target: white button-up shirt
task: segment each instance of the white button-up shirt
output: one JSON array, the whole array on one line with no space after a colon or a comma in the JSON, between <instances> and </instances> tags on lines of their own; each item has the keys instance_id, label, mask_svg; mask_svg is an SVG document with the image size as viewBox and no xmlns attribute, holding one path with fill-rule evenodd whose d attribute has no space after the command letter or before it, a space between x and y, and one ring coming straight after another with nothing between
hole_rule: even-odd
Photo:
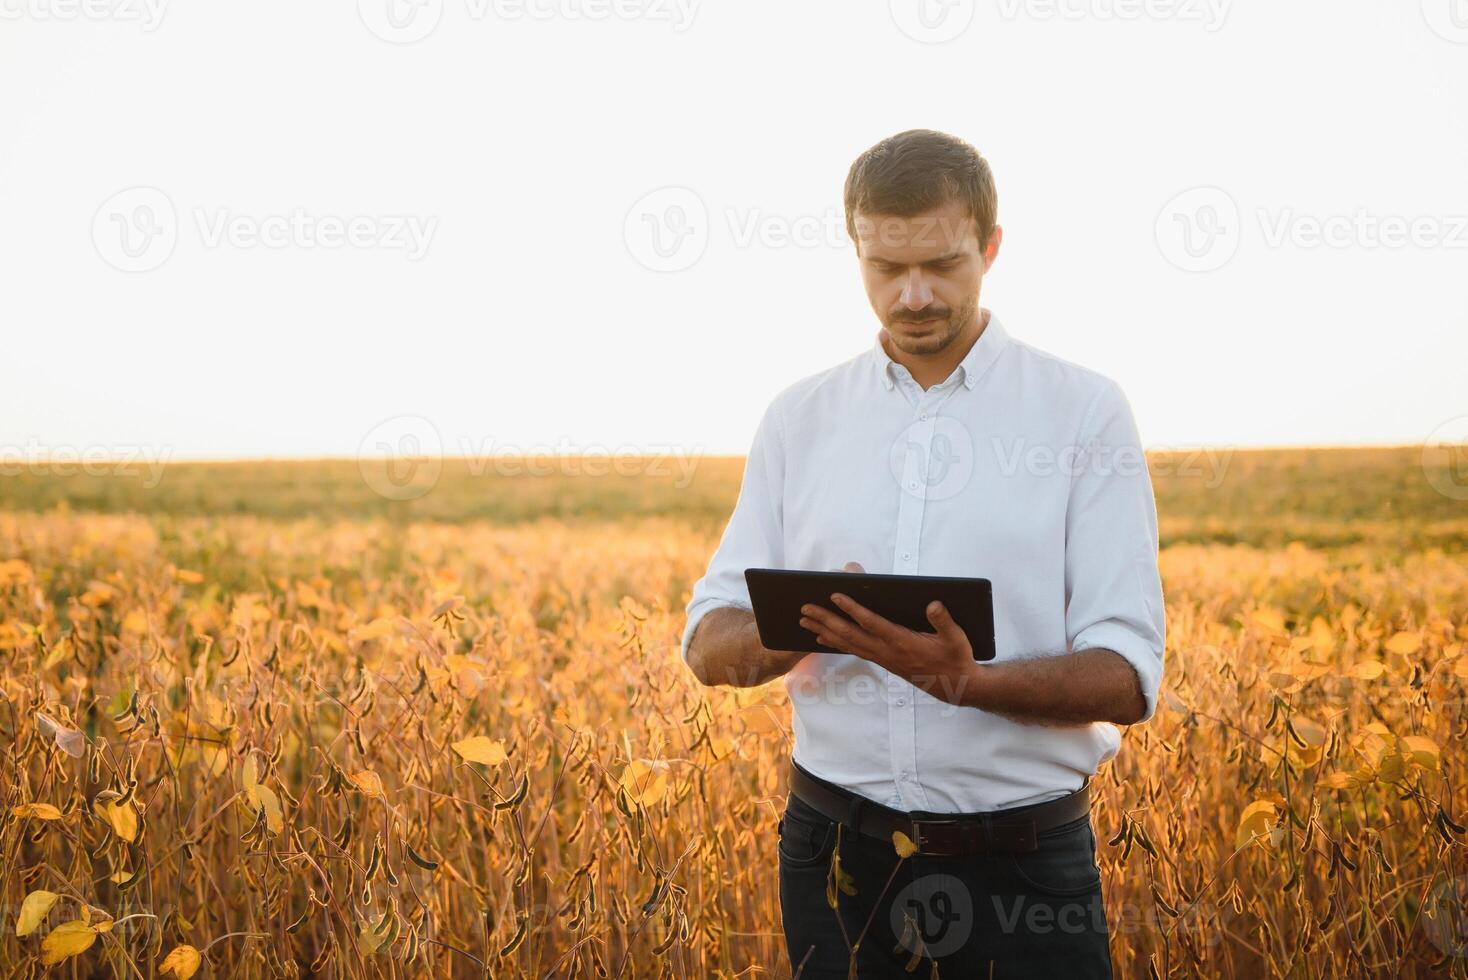
<instances>
[{"instance_id":1,"label":"white button-up shirt","mask_svg":"<svg viewBox=\"0 0 1468 980\"><path fill-rule=\"evenodd\" d=\"M751 566L831 571L855 560L868 572L984 577L992 580L997 662L1099 648L1116 651L1136 669L1150 719L1155 710L1163 668L1165 627L1154 495L1131 409L1114 380L1012 338L994 315L952 375L925 391L882 347L880 329L870 350L788 386L772 400L756 429L736 505L705 575L693 585L682 642L683 657L701 617L720 606L752 607L743 571ZM988 711L949 704L865 659L847 653L811 653L783 678L793 704L794 758L808 771L902 811L977 812L1041 802L1072 792L1119 750L1120 731L1108 722L1063 726L1024 724Z\"/></svg>"}]
</instances>

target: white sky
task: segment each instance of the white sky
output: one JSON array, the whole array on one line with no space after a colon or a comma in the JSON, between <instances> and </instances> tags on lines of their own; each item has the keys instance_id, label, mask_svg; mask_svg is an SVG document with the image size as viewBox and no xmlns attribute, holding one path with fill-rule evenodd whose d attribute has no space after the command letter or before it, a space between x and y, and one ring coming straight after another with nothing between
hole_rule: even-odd
<instances>
[{"instance_id":1,"label":"white sky","mask_svg":"<svg viewBox=\"0 0 1468 980\"><path fill-rule=\"evenodd\" d=\"M959 134L986 154L996 173L1006 242L983 295L1016 337L1117 378L1129 396L1148 446L1415 443L1468 410L1463 374L1468 344L1468 0L986 0L929 0L927 35L913 1L611 0L331 0L0 0L0 450L149 451L184 457L352 455L385 418L426 418L447 452L550 448L745 452L758 417L776 390L869 347L877 330L842 223L841 186L853 157L884 136L920 125ZM748 221L776 232L793 224L814 232L814 244L740 242ZM693 230L662 272L650 231ZM360 244L329 246L332 222L358 217ZM1407 230L1407 244L1381 245L1381 223ZM274 247L247 238L260 228L287 233ZM298 233L274 219L298 212L313 224ZM1319 221L1340 237L1334 246L1309 239Z\"/></svg>"}]
</instances>

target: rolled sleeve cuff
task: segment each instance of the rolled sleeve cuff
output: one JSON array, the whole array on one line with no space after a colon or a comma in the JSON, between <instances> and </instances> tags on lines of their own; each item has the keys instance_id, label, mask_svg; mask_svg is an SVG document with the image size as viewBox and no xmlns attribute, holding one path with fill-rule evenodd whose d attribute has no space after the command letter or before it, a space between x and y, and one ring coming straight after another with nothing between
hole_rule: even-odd
<instances>
[{"instance_id":1,"label":"rolled sleeve cuff","mask_svg":"<svg viewBox=\"0 0 1468 980\"><path fill-rule=\"evenodd\" d=\"M700 621L709 613L718 608L733 607L752 611L752 606L745 601L709 598L694 603L687 609L687 620L681 642L681 657L687 663L690 643Z\"/></svg>"},{"instance_id":2,"label":"rolled sleeve cuff","mask_svg":"<svg viewBox=\"0 0 1468 980\"><path fill-rule=\"evenodd\" d=\"M1136 671L1146 706L1144 715L1135 723L1139 724L1150 719L1155 713L1163 667L1162 650L1126 626L1113 622L1101 622L1088 627L1079 634L1072 647L1074 653L1097 648L1111 650L1124 658Z\"/></svg>"}]
</instances>

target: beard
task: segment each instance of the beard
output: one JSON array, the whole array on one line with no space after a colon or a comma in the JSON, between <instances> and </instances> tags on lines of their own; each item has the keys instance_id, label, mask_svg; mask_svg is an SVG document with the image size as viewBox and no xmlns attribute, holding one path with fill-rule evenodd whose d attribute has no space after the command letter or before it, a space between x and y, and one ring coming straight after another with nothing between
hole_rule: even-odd
<instances>
[{"instance_id":1,"label":"beard","mask_svg":"<svg viewBox=\"0 0 1468 980\"><path fill-rule=\"evenodd\" d=\"M933 355L942 351L960 337L975 315L974 305L959 311L950 311L949 315L920 336L904 333L904 320L890 320L885 327L893 346L907 354L921 356Z\"/></svg>"}]
</instances>

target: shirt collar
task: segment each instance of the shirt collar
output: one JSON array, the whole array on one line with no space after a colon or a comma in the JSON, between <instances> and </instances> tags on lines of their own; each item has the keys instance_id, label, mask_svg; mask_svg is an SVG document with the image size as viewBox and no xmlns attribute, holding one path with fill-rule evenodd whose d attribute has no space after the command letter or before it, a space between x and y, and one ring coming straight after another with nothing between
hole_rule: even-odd
<instances>
[{"instance_id":1,"label":"shirt collar","mask_svg":"<svg viewBox=\"0 0 1468 980\"><path fill-rule=\"evenodd\" d=\"M1009 335L1002 325L997 315L991 311L988 324L960 363L958 370L963 385L971 391L1009 343ZM877 375L884 388L891 391L898 376L910 377L908 370L891 359L882 345L881 336L883 328L879 328L876 332L871 354Z\"/></svg>"}]
</instances>

